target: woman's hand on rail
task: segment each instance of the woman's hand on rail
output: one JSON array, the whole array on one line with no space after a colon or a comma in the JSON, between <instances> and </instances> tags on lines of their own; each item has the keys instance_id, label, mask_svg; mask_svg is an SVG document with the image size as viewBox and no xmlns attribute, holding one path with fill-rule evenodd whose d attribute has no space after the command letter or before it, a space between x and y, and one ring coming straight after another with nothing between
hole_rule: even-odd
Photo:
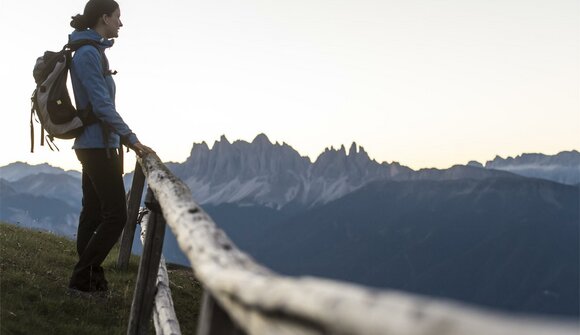
<instances>
[{"instance_id":1,"label":"woman's hand on rail","mask_svg":"<svg viewBox=\"0 0 580 335\"><path fill-rule=\"evenodd\" d=\"M147 154L151 153L155 153L155 151L149 147L139 142L135 143L130 148L134 150L136 154L140 157L142 157Z\"/></svg>"}]
</instances>

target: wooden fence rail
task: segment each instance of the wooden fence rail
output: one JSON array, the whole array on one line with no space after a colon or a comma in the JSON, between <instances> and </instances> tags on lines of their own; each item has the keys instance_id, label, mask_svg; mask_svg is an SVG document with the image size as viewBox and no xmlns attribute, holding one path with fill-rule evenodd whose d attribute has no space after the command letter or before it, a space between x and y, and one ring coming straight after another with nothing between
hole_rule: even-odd
<instances>
[{"instance_id":1,"label":"wooden fence rail","mask_svg":"<svg viewBox=\"0 0 580 335\"><path fill-rule=\"evenodd\" d=\"M198 334L336 334L464 335L578 335L578 324L567 321L510 316L453 302L438 300L390 290L377 290L351 284L311 277L296 278L277 275L270 270L256 263L232 243L222 230L218 229L208 214L193 201L191 190L167 169L154 153L138 160L137 170L142 169L149 187L158 203L165 221L177 239L179 246L189 260L195 275L205 288L202 310L199 323ZM119 264L125 263L120 259Z\"/></svg>"},{"instance_id":2,"label":"wooden fence rail","mask_svg":"<svg viewBox=\"0 0 580 335\"><path fill-rule=\"evenodd\" d=\"M157 335L181 335L180 327L175 312L171 292L169 285L169 278L164 258L161 256L156 282L157 288L155 296L155 301L153 311L153 317L155 329ZM141 231L140 237L143 246L145 243L148 225L149 220L151 216L149 211L146 211L141 220L140 219Z\"/></svg>"}]
</instances>

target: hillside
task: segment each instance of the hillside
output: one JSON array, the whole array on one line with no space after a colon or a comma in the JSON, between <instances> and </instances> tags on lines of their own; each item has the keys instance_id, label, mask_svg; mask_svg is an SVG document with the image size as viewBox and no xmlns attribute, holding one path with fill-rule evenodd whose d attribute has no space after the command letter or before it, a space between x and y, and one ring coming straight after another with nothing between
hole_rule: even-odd
<instances>
[{"instance_id":1,"label":"hillside","mask_svg":"<svg viewBox=\"0 0 580 335\"><path fill-rule=\"evenodd\" d=\"M122 272L115 270L118 249L114 249L105 262L104 267L107 273L111 294L109 298L87 298L71 297L66 294L69 274L76 260L75 246L73 241L44 232L21 228L13 225L0 223L0 334L125 334L130 310L139 261L137 257L132 257L128 272ZM201 296L200 284L194 279L191 269L169 265L170 285L182 333L190 334L195 332Z\"/></svg>"},{"instance_id":2,"label":"hillside","mask_svg":"<svg viewBox=\"0 0 580 335\"><path fill-rule=\"evenodd\" d=\"M264 208L224 206L204 208L235 243L262 264L278 272L289 275L313 275L382 288L392 288L409 292L461 301L511 312L578 317L579 248L579 188L539 179L516 177L483 179L402 181L398 182L388 181L372 183L340 199L302 213L274 216ZM241 222L239 217L246 217L248 221Z\"/></svg>"}]
</instances>

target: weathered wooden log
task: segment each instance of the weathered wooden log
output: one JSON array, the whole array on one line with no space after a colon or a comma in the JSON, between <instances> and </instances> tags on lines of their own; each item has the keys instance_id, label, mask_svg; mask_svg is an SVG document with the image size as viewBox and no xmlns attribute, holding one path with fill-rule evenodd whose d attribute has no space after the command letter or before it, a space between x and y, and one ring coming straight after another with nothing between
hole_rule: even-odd
<instances>
[{"instance_id":1,"label":"weathered wooden log","mask_svg":"<svg viewBox=\"0 0 580 335\"><path fill-rule=\"evenodd\" d=\"M189 260L196 276L237 323L243 329L249 334L346 334L465 335L577 335L576 323L510 316L453 302L432 299L390 290L375 290L361 286L308 277L294 278L280 276L257 264L248 256L239 250L192 199L191 190L165 167L154 153L140 159L149 184L161 206L167 223L176 237L180 247Z\"/></svg>"},{"instance_id":2,"label":"weathered wooden log","mask_svg":"<svg viewBox=\"0 0 580 335\"><path fill-rule=\"evenodd\" d=\"M120 248L117 263L117 268L123 270L127 270L132 248L133 240L137 222L138 214L143 192L145 179L141 165L137 162L136 162L131 189L129 193L129 197L127 203L127 220L121 238Z\"/></svg>"},{"instance_id":3,"label":"weathered wooden log","mask_svg":"<svg viewBox=\"0 0 580 335\"><path fill-rule=\"evenodd\" d=\"M198 324L197 335L246 335L232 320L228 313L219 305L208 291L204 289L202 300L200 316L199 315Z\"/></svg>"},{"instance_id":4,"label":"weathered wooden log","mask_svg":"<svg viewBox=\"0 0 580 335\"><path fill-rule=\"evenodd\" d=\"M152 204L150 217L148 222L149 228L146 235L139 267L131 308L127 335L140 335L148 333L149 323L151 319L154 299L157 288L156 282L162 251L165 228L165 220L160 212L154 197L150 194L146 199L146 203L148 202Z\"/></svg>"},{"instance_id":5,"label":"weathered wooden log","mask_svg":"<svg viewBox=\"0 0 580 335\"><path fill-rule=\"evenodd\" d=\"M153 315L154 324L157 335L180 335L181 333L180 327L175 312L171 292L169 285L169 279L165 261L162 255L157 276L157 291L154 302ZM148 213L143 216L141 223L141 231L140 238L143 245L145 244L145 239L147 230L147 226L150 215Z\"/></svg>"}]
</instances>

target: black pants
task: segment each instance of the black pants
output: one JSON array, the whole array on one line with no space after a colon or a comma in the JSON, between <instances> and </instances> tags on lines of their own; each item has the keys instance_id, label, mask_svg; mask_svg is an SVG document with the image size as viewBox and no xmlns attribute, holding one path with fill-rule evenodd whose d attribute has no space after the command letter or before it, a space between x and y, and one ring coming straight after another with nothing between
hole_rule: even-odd
<instances>
[{"instance_id":1,"label":"black pants","mask_svg":"<svg viewBox=\"0 0 580 335\"><path fill-rule=\"evenodd\" d=\"M125 191L122 176L122 165L116 150L110 149L108 157L106 149L77 149L76 154L82 165L82 189L83 193L82 206L77 235L77 251L80 259L75 266L70 281L69 286L85 291L103 289L102 285L106 283L101 265L120 236L126 221L126 208Z\"/></svg>"}]
</instances>

